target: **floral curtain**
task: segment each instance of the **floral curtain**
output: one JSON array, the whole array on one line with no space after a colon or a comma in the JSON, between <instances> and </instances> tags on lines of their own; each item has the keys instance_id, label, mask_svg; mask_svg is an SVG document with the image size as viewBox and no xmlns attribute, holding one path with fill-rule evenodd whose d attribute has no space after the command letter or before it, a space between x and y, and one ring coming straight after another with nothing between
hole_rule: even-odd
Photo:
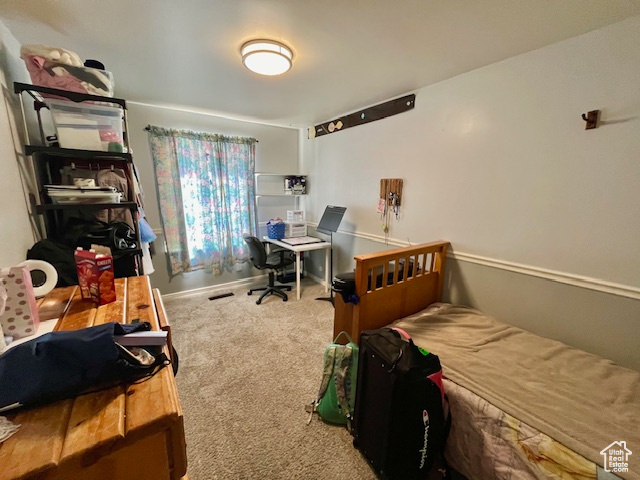
<instances>
[{"instance_id":1,"label":"floral curtain","mask_svg":"<svg viewBox=\"0 0 640 480\"><path fill-rule=\"evenodd\" d=\"M257 231L254 176L255 170L255 139L166 129L158 127L149 127L151 149L157 180L159 202L164 234L169 254L170 275L206 268L218 274L248 260L250 255L241 235L245 233L255 235Z\"/></svg>"}]
</instances>

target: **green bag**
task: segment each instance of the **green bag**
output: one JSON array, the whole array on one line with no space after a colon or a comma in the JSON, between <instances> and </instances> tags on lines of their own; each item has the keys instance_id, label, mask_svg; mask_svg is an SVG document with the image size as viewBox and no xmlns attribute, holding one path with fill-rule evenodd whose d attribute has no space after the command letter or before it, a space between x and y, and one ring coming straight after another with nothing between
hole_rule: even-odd
<instances>
[{"instance_id":1,"label":"green bag","mask_svg":"<svg viewBox=\"0 0 640 480\"><path fill-rule=\"evenodd\" d=\"M317 412L324 421L335 424L346 425L350 430L355 403L355 393L357 381L357 370L359 349L348 334L343 331L335 338L333 343L326 348L324 356L322 381L316 399L307 406L307 410L310 414L307 424L310 423L314 412ZM345 335L350 343L340 346L337 342L341 335Z\"/></svg>"}]
</instances>

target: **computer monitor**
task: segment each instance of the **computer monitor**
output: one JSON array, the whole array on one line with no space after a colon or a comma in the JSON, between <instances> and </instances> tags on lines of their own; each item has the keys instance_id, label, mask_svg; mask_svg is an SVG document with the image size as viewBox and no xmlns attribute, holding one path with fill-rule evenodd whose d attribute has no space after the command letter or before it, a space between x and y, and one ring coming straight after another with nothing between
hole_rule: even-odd
<instances>
[{"instance_id":1,"label":"computer monitor","mask_svg":"<svg viewBox=\"0 0 640 480\"><path fill-rule=\"evenodd\" d=\"M316 229L323 233L331 233L337 231L347 207L345 207L328 205L325 210L321 219Z\"/></svg>"}]
</instances>

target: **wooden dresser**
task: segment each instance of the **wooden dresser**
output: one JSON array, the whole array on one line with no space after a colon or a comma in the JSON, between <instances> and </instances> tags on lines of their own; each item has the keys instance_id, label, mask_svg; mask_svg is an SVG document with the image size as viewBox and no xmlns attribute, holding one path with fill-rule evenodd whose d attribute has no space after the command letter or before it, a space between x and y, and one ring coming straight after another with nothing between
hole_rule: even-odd
<instances>
[{"instance_id":1,"label":"wooden dresser","mask_svg":"<svg viewBox=\"0 0 640 480\"><path fill-rule=\"evenodd\" d=\"M186 451L182 411L171 366L165 368L148 380L128 387L120 386L43 406L4 414L11 421L21 425L19 431L0 445L0 480L30 479L45 480L170 480L186 479ZM152 289L147 276L116 279L117 301L100 307L87 300L83 300L77 287L57 288L39 302L42 319L59 318L55 330L73 330L112 321L128 323L135 319L150 322L154 329L170 330L159 291Z\"/></svg>"}]
</instances>

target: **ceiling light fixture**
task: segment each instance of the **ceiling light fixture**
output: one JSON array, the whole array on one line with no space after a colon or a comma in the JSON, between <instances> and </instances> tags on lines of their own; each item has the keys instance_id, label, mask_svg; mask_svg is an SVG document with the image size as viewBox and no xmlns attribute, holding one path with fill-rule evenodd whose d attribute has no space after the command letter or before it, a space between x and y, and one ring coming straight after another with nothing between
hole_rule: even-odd
<instances>
[{"instance_id":1,"label":"ceiling light fixture","mask_svg":"<svg viewBox=\"0 0 640 480\"><path fill-rule=\"evenodd\" d=\"M242 60L244 65L250 70L258 74L271 76L283 74L291 68L293 55L291 49L284 45L278 42L269 40L253 40L244 44L241 49Z\"/></svg>"}]
</instances>

